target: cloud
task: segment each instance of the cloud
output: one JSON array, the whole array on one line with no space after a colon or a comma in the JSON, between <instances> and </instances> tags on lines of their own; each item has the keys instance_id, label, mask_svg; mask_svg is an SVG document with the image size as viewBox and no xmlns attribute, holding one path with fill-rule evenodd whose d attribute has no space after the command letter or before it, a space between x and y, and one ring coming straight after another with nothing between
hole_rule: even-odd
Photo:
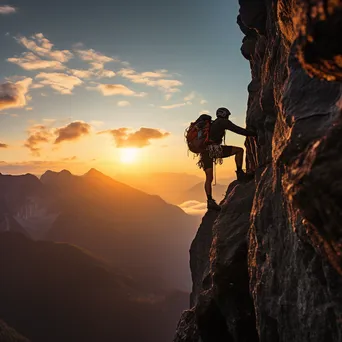
<instances>
[{"instance_id":1,"label":"cloud","mask_svg":"<svg viewBox=\"0 0 342 342\"><path fill-rule=\"evenodd\" d=\"M59 144L64 141L73 141L78 139L82 136L90 134L90 132L91 126L88 124L84 122L80 121L75 121L63 127L56 129L55 133L57 136L56 140L55 140L54 144Z\"/></svg>"},{"instance_id":2,"label":"cloud","mask_svg":"<svg viewBox=\"0 0 342 342\"><path fill-rule=\"evenodd\" d=\"M206 110L202 110L201 112L200 110L200 114L210 114L210 111Z\"/></svg>"},{"instance_id":3,"label":"cloud","mask_svg":"<svg viewBox=\"0 0 342 342\"><path fill-rule=\"evenodd\" d=\"M144 84L153 87L157 87L162 90L171 93L177 92L179 91L178 87L182 86L184 84L178 80L172 79L166 79L163 77L168 77L167 70L163 70L165 69L149 72L137 73L134 69L128 68L124 68L119 71L120 76L130 80L131 82L136 83Z\"/></svg>"},{"instance_id":4,"label":"cloud","mask_svg":"<svg viewBox=\"0 0 342 342\"><path fill-rule=\"evenodd\" d=\"M120 107L125 107L130 105L130 102L128 101L120 101L116 104Z\"/></svg>"},{"instance_id":5,"label":"cloud","mask_svg":"<svg viewBox=\"0 0 342 342\"><path fill-rule=\"evenodd\" d=\"M209 101L202 99L200 102L200 104L204 105L202 104L207 104L208 102Z\"/></svg>"},{"instance_id":6,"label":"cloud","mask_svg":"<svg viewBox=\"0 0 342 342\"><path fill-rule=\"evenodd\" d=\"M69 71L72 75L77 77L80 78L91 78L93 76L93 72L90 70L71 69L69 69Z\"/></svg>"},{"instance_id":7,"label":"cloud","mask_svg":"<svg viewBox=\"0 0 342 342\"><path fill-rule=\"evenodd\" d=\"M44 60L40 58L31 52L24 52L20 57L16 57L8 58L7 61L18 65L24 69L27 70L51 69L53 69L60 70L65 68L65 67L60 61L48 60Z\"/></svg>"},{"instance_id":8,"label":"cloud","mask_svg":"<svg viewBox=\"0 0 342 342\"><path fill-rule=\"evenodd\" d=\"M98 89L105 96L123 95L124 96L134 96L141 97L146 96L146 93L137 93L129 88L121 84L99 84L96 89Z\"/></svg>"},{"instance_id":9,"label":"cloud","mask_svg":"<svg viewBox=\"0 0 342 342\"><path fill-rule=\"evenodd\" d=\"M5 109L12 108L21 108L26 106L27 100L27 93L32 82L32 78L27 78L22 80L15 83L9 83L0 84L0 111Z\"/></svg>"},{"instance_id":10,"label":"cloud","mask_svg":"<svg viewBox=\"0 0 342 342\"><path fill-rule=\"evenodd\" d=\"M40 156L40 154L41 148L38 146L43 143L47 143L51 140L52 136L52 134L49 128L44 125L34 125L28 129L29 136L24 145L26 147L31 151L32 155L36 156Z\"/></svg>"},{"instance_id":11,"label":"cloud","mask_svg":"<svg viewBox=\"0 0 342 342\"><path fill-rule=\"evenodd\" d=\"M63 158L60 160L65 161L74 161L78 159L77 156L74 156L72 157Z\"/></svg>"},{"instance_id":12,"label":"cloud","mask_svg":"<svg viewBox=\"0 0 342 342\"><path fill-rule=\"evenodd\" d=\"M77 52L80 58L84 61L102 63L107 63L112 62L115 60L113 58L106 56L92 49L88 49L90 50L77 50Z\"/></svg>"},{"instance_id":13,"label":"cloud","mask_svg":"<svg viewBox=\"0 0 342 342\"><path fill-rule=\"evenodd\" d=\"M17 41L24 46L29 50L40 56L63 63L68 62L73 56L72 52L68 50L57 50L53 49L54 45L47 38L46 39L42 33L38 33L33 36L29 39L25 37L21 37L17 38Z\"/></svg>"},{"instance_id":14,"label":"cloud","mask_svg":"<svg viewBox=\"0 0 342 342\"><path fill-rule=\"evenodd\" d=\"M91 64L91 69L94 70L100 70L104 69L104 64L117 61L119 61L111 57L106 56L92 49L85 50L83 49L77 49L76 52L81 60L82 60ZM114 76L109 76L112 77Z\"/></svg>"},{"instance_id":15,"label":"cloud","mask_svg":"<svg viewBox=\"0 0 342 342\"><path fill-rule=\"evenodd\" d=\"M102 134L106 133L111 134L115 141L117 148L129 147L133 147L140 148L148 146L151 144L151 140L158 139L162 139L167 137L171 134L168 132L162 132L161 130L152 128L145 128L143 127L136 131L133 131L128 128L121 128L100 132L97 134Z\"/></svg>"},{"instance_id":16,"label":"cloud","mask_svg":"<svg viewBox=\"0 0 342 342\"><path fill-rule=\"evenodd\" d=\"M192 101L195 97L196 96L195 92L191 92L190 94L185 97L184 96L184 101Z\"/></svg>"},{"instance_id":17,"label":"cloud","mask_svg":"<svg viewBox=\"0 0 342 342\"><path fill-rule=\"evenodd\" d=\"M83 82L82 80L75 76L71 76L67 74L63 73L39 73L36 77L36 79L42 79L39 84L47 85L56 90L62 94L72 94L72 90L73 90L75 86L81 85Z\"/></svg>"},{"instance_id":18,"label":"cloud","mask_svg":"<svg viewBox=\"0 0 342 342\"><path fill-rule=\"evenodd\" d=\"M92 77L105 78L111 78L116 76L116 74L114 71L103 69L94 69L93 68L86 70L75 69L71 69L67 70L73 75L79 78L83 78L87 79Z\"/></svg>"},{"instance_id":19,"label":"cloud","mask_svg":"<svg viewBox=\"0 0 342 342\"><path fill-rule=\"evenodd\" d=\"M16 11L17 11L15 7L7 5L0 5L0 14L4 14L3 15L16 13Z\"/></svg>"},{"instance_id":20,"label":"cloud","mask_svg":"<svg viewBox=\"0 0 342 342\"><path fill-rule=\"evenodd\" d=\"M37 84L32 84L31 89L39 89L44 87L44 85L40 84L39 84L35 83Z\"/></svg>"},{"instance_id":21,"label":"cloud","mask_svg":"<svg viewBox=\"0 0 342 342\"><path fill-rule=\"evenodd\" d=\"M187 105L191 105L193 103L189 102L183 102L185 103L180 103L169 105L160 106L162 107L160 108L167 109L172 109L182 107Z\"/></svg>"},{"instance_id":22,"label":"cloud","mask_svg":"<svg viewBox=\"0 0 342 342\"><path fill-rule=\"evenodd\" d=\"M173 94L169 94L171 93L165 95L165 100L168 101L172 98Z\"/></svg>"},{"instance_id":23,"label":"cloud","mask_svg":"<svg viewBox=\"0 0 342 342\"><path fill-rule=\"evenodd\" d=\"M162 70L150 72L145 72L141 73L142 78L143 77L154 78L161 78L166 76L170 76L166 74L168 71L169 70L163 69Z\"/></svg>"},{"instance_id":24,"label":"cloud","mask_svg":"<svg viewBox=\"0 0 342 342\"><path fill-rule=\"evenodd\" d=\"M29 135L24 145L26 147L31 151L32 155L36 156L40 156L41 149L40 145L45 143L49 143L54 141L54 144L58 144L64 141L70 141L78 139L82 136L90 133L90 125L84 122L80 121L76 121L68 124L68 125L58 128L52 128L51 126L55 123L56 119L43 119L44 124L36 124L29 127L27 131Z\"/></svg>"},{"instance_id":25,"label":"cloud","mask_svg":"<svg viewBox=\"0 0 342 342\"><path fill-rule=\"evenodd\" d=\"M8 145L4 143L0 143L0 148L8 148Z\"/></svg>"},{"instance_id":26,"label":"cloud","mask_svg":"<svg viewBox=\"0 0 342 342\"><path fill-rule=\"evenodd\" d=\"M111 78L116 76L116 73L110 70L102 69L103 70L99 70L96 74L96 76L104 78Z\"/></svg>"},{"instance_id":27,"label":"cloud","mask_svg":"<svg viewBox=\"0 0 342 342\"><path fill-rule=\"evenodd\" d=\"M207 209L207 204L194 200L189 200L191 201L187 201L179 205L180 208L189 215L202 216L206 213Z\"/></svg>"}]
</instances>

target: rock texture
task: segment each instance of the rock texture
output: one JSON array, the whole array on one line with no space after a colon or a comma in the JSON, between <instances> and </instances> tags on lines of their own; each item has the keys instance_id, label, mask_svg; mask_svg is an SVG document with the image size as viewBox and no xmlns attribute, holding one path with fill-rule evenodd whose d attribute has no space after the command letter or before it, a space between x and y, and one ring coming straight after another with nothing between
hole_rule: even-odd
<instances>
[{"instance_id":1,"label":"rock texture","mask_svg":"<svg viewBox=\"0 0 342 342\"><path fill-rule=\"evenodd\" d=\"M16 331L10 327L4 322L0 320L0 341L3 342L30 342L29 340L22 336Z\"/></svg>"},{"instance_id":2,"label":"rock texture","mask_svg":"<svg viewBox=\"0 0 342 342\"><path fill-rule=\"evenodd\" d=\"M228 189L222 211L217 218L206 215L191 248L191 266L193 281L193 291L191 297L191 309L184 313L178 325L175 341L198 342L232 341L291 342L342 341L342 141L342 89L341 85L342 59L341 25L342 21L342 3L337 0L240 0L240 11L237 22L245 35L241 49L242 54L250 63L252 80L248 87L249 94L246 126L258 131L258 140L246 139L247 168L256 172L255 180L247 184L232 183Z\"/></svg>"}]
</instances>

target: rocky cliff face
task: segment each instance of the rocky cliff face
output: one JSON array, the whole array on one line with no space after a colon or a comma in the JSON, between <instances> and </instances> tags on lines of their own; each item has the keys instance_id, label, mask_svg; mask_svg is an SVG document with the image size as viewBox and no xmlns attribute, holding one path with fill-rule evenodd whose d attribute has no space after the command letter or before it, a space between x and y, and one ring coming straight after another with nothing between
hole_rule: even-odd
<instances>
[{"instance_id":1,"label":"rocky cliff face","mask_svg":"<svg viewBox=\"0 0 342 342\"><path fill-rule=\"evenodd\" d=\"M198 342L234 341L291 342L342 341L342 176L342 89L341 85L342 75L342 3L338 0L240 0L240 12L237 22L245 35L241 51L250 64L252 80L248 87L249 93L246 125L258 131L258 142L246 140L247 168L256 172L255 180L247 184L231 183L220 214L207 213L191 247L191 265L193 284L190 310L184 312L177 329L175 341Z\"/></svg>"}]
</instances>

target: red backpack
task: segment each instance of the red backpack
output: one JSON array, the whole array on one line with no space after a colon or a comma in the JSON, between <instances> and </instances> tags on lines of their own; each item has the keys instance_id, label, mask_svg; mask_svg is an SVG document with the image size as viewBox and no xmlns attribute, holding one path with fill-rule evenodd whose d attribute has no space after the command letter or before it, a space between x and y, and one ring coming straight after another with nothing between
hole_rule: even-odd
<instances>
[{"instance_id":1,"label":"red backpack","mask_svg":"<svg viewBox=\"0 0 342 342\"><path fill-rule=\"evenodd\" d=\"M204 114L202 114L195 122L191 122L190 126L185 130L185 136L188 147L190 151L196 154L204 152L207 146L212 143L210 139L210 131L212 120L211 116Z\"/></svg>"}]
</instances>

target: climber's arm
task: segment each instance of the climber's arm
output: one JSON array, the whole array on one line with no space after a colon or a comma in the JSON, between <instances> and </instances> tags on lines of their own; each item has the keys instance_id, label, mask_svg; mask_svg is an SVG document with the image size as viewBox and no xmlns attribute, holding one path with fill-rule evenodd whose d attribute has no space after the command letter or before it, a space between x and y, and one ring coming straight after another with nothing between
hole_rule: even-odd
<instances>
[{"instance_id":1,"label":"climber's arm","mask_svg":"<svg viewBox=\"0 0 342 342\"><path fill-rule=\"evenodd\" d=\"M254 132L253 131L242 128L232 123L231 121L227 120L226 120L224 124L226 130L229 130L237 134L247 136L255 136L258 135Z\"/></svg>"}]
</instances>

